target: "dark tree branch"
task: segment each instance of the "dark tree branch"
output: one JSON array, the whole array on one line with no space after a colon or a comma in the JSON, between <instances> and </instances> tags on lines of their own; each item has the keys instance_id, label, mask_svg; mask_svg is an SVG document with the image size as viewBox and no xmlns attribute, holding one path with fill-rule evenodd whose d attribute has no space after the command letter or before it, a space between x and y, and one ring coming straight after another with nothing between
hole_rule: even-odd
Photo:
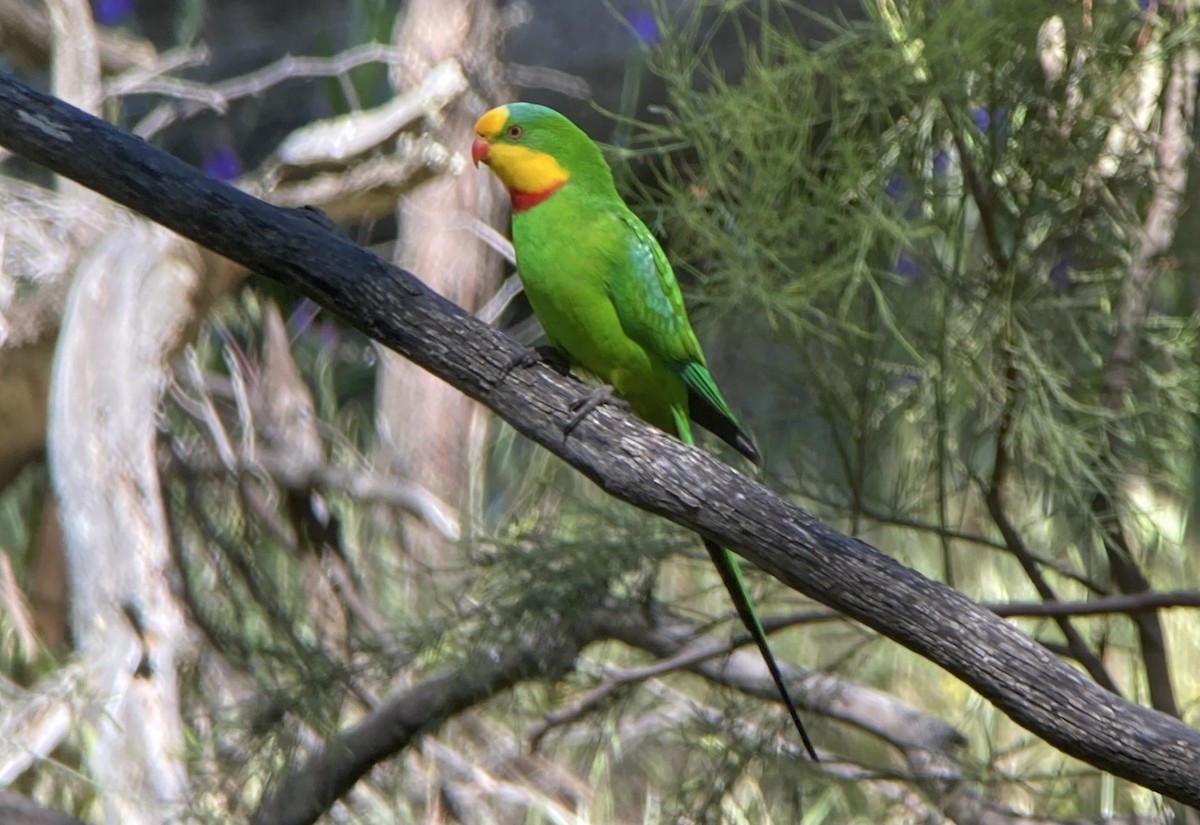
<instances>
[{"instance_id":1,"label":"dark tree branch","mask_svg":"<svg viewBox=\"0 0 1200 825\"><path fill-rule=\"evenodd\" d=\"M1175 607L1200 607L1200 591L1183 590L1179 591L1151 591L1134 594L1111 596L1083 601L1061 602L1013 602L983 603L986 607L998 615L1005 617L1048 617L1064 615L1077 616L1104 615L1120 613L1132 616Z\"/></svg>"},{"instance_id":2,"label":"dark tree branch","mask_svg":"<svg viewBox=\"0 0 1200 825\"><path fill-rule=\"evenodd\" d=\"M1004 248L998 227L998 217L996 213L996 205L988 187L988 176L980 174L974 163L974 156L959 126L959 119L954 114L958 108L948 98L942 98L941 103L947 118L950 134L958 156L965 184L978 211L988 251L999 270L1004 271L1009 267L1011 261Z\"/></svg>"},{"instance_id":3,"label":"dark tree branch","mask_svg":"<svg viewBox=\"0 0 1200 825\"><path fill-rule=\"evenodd\" d=\"M1109 596L1079 601L1020 601L978 602L980 606L1003 618L1038 618L1060 616L1094 616L1118 614L1135 614L1173 608L1200 608L1200 590L1175 590L1171 591L1152 591L1138 594ZM768 634L792 627L842 619L842 615L837 611L821 609L807 609L792 613L763 617L762 624ZM749 636L733 640L733 645L750 643Z\"/></svg>"},{"instance_id":4,"label":"dark tree branch","mask_svg":"<svg viewBox=\"0 0 1200 825\"><path fill-rule=\"evenodd\" d=\"M43 807L29 798L6 791L0 791L0 821L6 825L85 825L82 822L66 814Z\"/></svg>"},{"instance_id":5,"label":"dark tree branch","mask_svg":"<svg viewBox=\"0 0 1200 825\"><path fill-rule=\"evenodd\" d=\"M455 715L527 679L539 678L557 682L573 665L581 645L590 640L588 629L577 627L551 638L529 638L509 649L483 652L465 665L444 670L387 701L353 727L333 738L267 793L252 821L254 825L311 825L375 765L414 743L420 736L435 729Z\"/></svg>"},{"instance_id":6,"label":"dark tree branch","mask_svg":"<svg viewBox=\"0 0 1200 825\"><path fill-rule=\"evenodd\" d=\"M1200 804L1200 732L1166 715L1126 701L1100 688L998 617L953 590L928 579L860 541L842 535L717 460L613 409L601 408L564 439L562 425L580 386L542 366L509 370L520 349L514 341L432 292L408 273L389 266L299 211L279 210L219 182L103 122L0 74L0 144L79 182L312 299L487 406L523 434L552 451L615 496L733 548L792 587L873 628L949 670L1023 726L1070 755L1189 804Z\"/></svg>"}]
</instances>

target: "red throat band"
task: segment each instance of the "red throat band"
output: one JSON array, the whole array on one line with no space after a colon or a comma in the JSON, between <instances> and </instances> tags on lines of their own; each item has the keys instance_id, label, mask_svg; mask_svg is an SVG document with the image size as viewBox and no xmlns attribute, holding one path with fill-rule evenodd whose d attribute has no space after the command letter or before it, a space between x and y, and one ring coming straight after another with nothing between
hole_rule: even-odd
<instances>
[{"instance_id":1,"label":"red throat band","mask_svg":"<svg viewBox=\"0 0 1200 825\"><path fill-rule=\"evenodd\" d=\"M516 212L521 212L540 204L552 195L562 186L565 181L559 181L538 192L528 192L510 191L512 210Z\"/></svg>"}]
</instances>

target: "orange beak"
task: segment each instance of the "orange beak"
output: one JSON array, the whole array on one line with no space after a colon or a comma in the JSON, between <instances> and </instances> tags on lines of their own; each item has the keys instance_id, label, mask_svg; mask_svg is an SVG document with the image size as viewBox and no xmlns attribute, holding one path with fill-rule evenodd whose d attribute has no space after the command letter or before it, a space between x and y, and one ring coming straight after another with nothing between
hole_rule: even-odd
<instances>
[{"instance_id":1,"label":"orange beak","mask_svg":"<svg viewBox=\"0 0 1200 825\"><path fill-rule=\"evenodd\" d=\"M476 136L472 144L471 153L473 164L477 167L481 161L487 163L487 156L489 151L490 145L484 138Z\"/></svg>"}]
</instances>

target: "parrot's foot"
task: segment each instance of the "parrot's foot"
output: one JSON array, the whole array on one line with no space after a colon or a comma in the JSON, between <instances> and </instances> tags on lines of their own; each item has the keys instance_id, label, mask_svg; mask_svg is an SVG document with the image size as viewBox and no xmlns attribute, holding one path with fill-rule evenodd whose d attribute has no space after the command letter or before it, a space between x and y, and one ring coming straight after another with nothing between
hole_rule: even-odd
<instances>
[{"instance_id":1,"label":"parrot's foot","mask_svg":"<svg viewBox=\"0 0 1200 825\"><path fill-rule=\"evenodd\" d=\"M551 346L540 346L532 349L525 349L513 356L504 369L504 376L516 369L522 369L530 367L538 363L543 363L561 375L569 375L570 365L565 356L557 349Z\"/></svg>"},{"instance_id":2,"label":"parrot's foot","mask_svg":"<svg viewBox=\"0 0 1200 825\"><path fill-rule=\"evenodd\" d=\"M305 205L292 210L302 217L320 226L324 229L334 232L338 231L337 226L327 214L318 207L310 205Z\"/></svg>"},{"instance_id":3,"label":"parrot's foot","mask_svg":"<svg viewBox=\"0 0 1200 825\"><path fill-rule=\"evenodd\" d=\"M574 400L570 405L573 414L564 427L564 434L569 435L583 419L603 404L609 404L627 412L630 408L628 402L616 396L613 387L608 385L601 385L590 392Z\"/></svg>"}]
</instances>

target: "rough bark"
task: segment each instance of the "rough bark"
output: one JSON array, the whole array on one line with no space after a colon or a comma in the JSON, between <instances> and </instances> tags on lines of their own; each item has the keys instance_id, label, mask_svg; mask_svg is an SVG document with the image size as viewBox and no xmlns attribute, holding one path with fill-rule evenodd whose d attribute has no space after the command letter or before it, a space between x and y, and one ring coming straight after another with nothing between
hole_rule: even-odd
<instances>
[{"instance_id":1,"label":"rough bark","mask_svg":"<svg viewBox=\"0 0 1200 825\"><path fill-rule=\"evenodd\" d=\"M875 629L953 673L1021 725L1071 756L1188 804L1200 804L1200 732L1165 714L1130 703L1105 691L1001 619L950 588L930 580L858 540L840 534L734 470L617 410L602 407L565 438L562 425L581 386L543 366L510 368L520 349L509 337L474 318L416 280L333 233L305 212L279 210L214 180L113 127L8 78L0 77L0 143L308 296L477 400L617 497L731 547L790 586Z\"/></svg>"}]
</instances>

